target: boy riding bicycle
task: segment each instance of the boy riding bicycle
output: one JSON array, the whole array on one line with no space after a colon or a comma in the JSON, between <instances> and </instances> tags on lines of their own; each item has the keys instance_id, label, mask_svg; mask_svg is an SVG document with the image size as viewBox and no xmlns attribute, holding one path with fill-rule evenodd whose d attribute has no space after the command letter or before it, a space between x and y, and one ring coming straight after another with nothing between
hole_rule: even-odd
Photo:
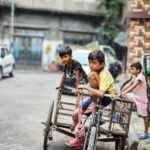
<instances>
[{"instance_id":1,"label":"boy riding bicycle","mask_svg":"<svg viewBox=\"0 0 150 150\"><path fill-rule=\"evenodd\" d=\"M74 128L78 123L79 120L78 115L79 111L81 114L85 113L88 108L91 104L95 104L98 99L100 102L104 107L110 104L112 99L104 97L104 94L107 93L113 95L114 95L114 80L112 76L109 71L105 68L105 57L103 53L99 50L94 50L96 51L91 52L88 57L90 69L91 71L88 76L88 78L89 84L85 85L78 85L78 89L84 89L89 91L92 95L91 97L86 98L86 99L81 106L81 108L77 108L73 113L72 116L74 125L73 123ZM76 137L75 138L75 139L68 141L67 141L66 145L72 147L78 147L83 146L84 140L80 141L80 139ZM93 111L92 109L91 112ZM94 110L94 107L93 108Z\"/></svg>"},{"instance_id":2,"label":"boy riding bicycle","mask_svg":"<svg viewBox=\"0 0 150 150\"><path fill-rule=\"evenodd\" d=\"M74 88L76 88L76 89L72 90L71 92L75 94L76 94L77 91L77 87L80 84L86 84L88 80L87 81L87 76L80 63L77 61L73 59L72 58L72 49L68 46L63 47L59 52L59 55L62 60L62 62L65 66L64 65L64 70L60 83L59 87L62 87L63 89L64 83L70 82L68 84L72 86Z\"/></svg>"}]
</instances>

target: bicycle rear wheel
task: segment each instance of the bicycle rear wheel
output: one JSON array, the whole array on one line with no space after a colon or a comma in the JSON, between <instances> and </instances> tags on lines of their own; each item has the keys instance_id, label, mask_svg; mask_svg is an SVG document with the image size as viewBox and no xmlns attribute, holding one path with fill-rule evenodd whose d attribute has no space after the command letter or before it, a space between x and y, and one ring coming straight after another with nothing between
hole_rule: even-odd
<instances>
[{"instance_id":1,"label":"bicycle rear wheel","mask_svg":"<svg viewBox=\"0 0 150 150\"><path fill-rule=\"evenodd\" d=\"M51 132L49 131L53 132L51 131L52 121L53 109L54 105L54 101L51 101L50 103L48 117L47 116L46 126L44 130L44 139L43 146L43 150L47 150L47 144L49 139L52 140L52 136L48 134Z\"/></svg>"}]
</instances>

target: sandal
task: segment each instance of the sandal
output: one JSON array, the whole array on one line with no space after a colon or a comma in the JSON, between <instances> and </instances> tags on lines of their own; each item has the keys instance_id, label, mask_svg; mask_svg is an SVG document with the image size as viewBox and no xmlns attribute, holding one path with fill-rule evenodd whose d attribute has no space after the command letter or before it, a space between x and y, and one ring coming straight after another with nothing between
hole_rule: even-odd
<instances>
[{"instance_id":1,"label":"sandal","mask_svg":"<svg viewBox=\"0 0 150 150\"><path fill-rule=\"evenodd\" d=\"M140 140L144 140L149 138L149 135L145 133L143 134L139 137Z\"/></svg>"},{"instance_id":2,"label":"sandal","mask_svg":"<svg viewBox=\"0 0 150 150\"><path fill-rule=\"evenodd\" d=\"M76 147L83 147L84 144L80 142L77 138L76 138L72 140L68 140L65 144L69 147L75 148Z\"/></svg>"}]
</instances>

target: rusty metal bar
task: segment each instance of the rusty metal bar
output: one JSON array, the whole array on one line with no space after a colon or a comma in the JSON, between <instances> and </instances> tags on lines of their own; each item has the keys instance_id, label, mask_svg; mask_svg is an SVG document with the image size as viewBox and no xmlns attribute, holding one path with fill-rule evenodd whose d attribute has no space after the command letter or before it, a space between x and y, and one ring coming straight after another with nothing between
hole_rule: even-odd
<instances>
[{"instance_id":1,"label":"rusty metal bar","mask_svg":"<svg viewBox=\"0 0 150 150\"><path fill-rule=\"evenodd\" d=\"M75 104L67 102L60 101L62 102L59 103L64 104L71 105L75 106Z\"/></svg>"},{"instance_id":2,"label":"rusty metal bar","mask_svg":"<svg viewBox=\"0 0 150 150\"><path fill-rule=\"evenodd\" d=\"M70 114L59 112L59 116L60 115L72 116L72 114Z\"/></svg>"},{"instance_id":3,"label":"rusty metal bar","mask_svg":"<svg viewBox=\"0 0 150 150\"><path fill-rule=\"evenodd\" d=\"M59 108L60 110L64 110L73 112L74 110L66 108Z\"/></svg>"},{"instance_id":4,"label":"rusty metal bar","mask_svg":"<svg viewBox=\"0 0 150 150\"><path fill-rule=\"evenodd\" d=\"M68 131L62 129L58 127L59 128L56 128L57 131L69 136L74 138L74 134Z\"/></svg>"}]
</instances>

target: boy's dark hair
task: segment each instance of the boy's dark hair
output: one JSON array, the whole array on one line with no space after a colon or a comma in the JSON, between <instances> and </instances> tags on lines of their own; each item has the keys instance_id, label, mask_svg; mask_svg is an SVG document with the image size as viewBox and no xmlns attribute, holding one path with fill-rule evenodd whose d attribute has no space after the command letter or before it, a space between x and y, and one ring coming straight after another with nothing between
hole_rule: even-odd
<instances>
[{"instance_id":1,"label":"boy's dark hair","mask_svg":"<svg viewBox=\"0 0 150 150\"><path fill-rule=\"evenodd\" d=\"M59 52L59 56L62 57L67 54L71 56L72 56L72 49L68 46L64 46L66 47L61 48Z\"/></svg>"},{"instance_id":2,"label":"boy's dark hair","mask_svg":"<svg viewBox=\"0 0 150 150\"><path fill-rule=\"evenodd\" d=\"M90 54L89 52L88 60L90 61L91 60L95 60L95 59L99 61L99 63L105 63L105 57L102 51L98 50L96 50L92 51Z\"/></svg>"},{"instance_id":3,"label":"boy's dark hair","mask_svg":"<svg viewBox=\"0 0 150 150\"><path fill-rule=\"evenodd\" d=\"M130 67L134 67L139 70L140 70L141 73L142 67L142 66L140 62L134 62L136 63L132 63L130 66Z\"/></svg>"}]
</instances>

